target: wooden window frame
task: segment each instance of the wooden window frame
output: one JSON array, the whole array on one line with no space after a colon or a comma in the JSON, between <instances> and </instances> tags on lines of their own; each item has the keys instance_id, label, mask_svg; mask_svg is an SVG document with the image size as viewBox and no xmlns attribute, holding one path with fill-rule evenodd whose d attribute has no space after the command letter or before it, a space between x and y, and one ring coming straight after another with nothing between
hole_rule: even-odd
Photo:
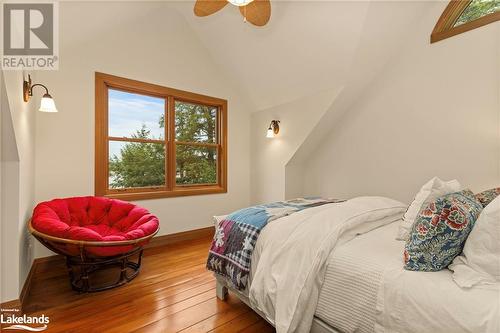
<instances>
[{"instance_id":1,"label":"wooden window frame","mask_svg":"<svg viewBox=\"0 0 500 333\"><path fill-rule=\"evenodd\" d=\"M95 77L95 195L109 197L124 200L138 200L222 193L227 193L227 100L147 83L102 73L96 72ZM195 145L217 147L217 184L176 185L176 153L175 148L178 143L175 139L175 101L180 101L217 107L217 120L216 143L189 143L189 145ZM108 137L108 92L110 88L127 92L140 94L165 99L165 140L158 140ZM142 142L150 142L165 143L165 185L159 186L139 188L109 189L109 138L113 141Z\"/></svg>"},{"instance_id":2,"label":"wooden window frame","mask_svg":"<svg viewBox=\"0 0 500 333\"><path fill-rule=\"evenodd\" d=\"M455 27L454 25L460 16L473 0L452 0L445 9L435 26L431 35L431 43L434 43L480 27L500 20L500 12L497 12L486 15L474 20Z\"/></svg>"}]
</instances>

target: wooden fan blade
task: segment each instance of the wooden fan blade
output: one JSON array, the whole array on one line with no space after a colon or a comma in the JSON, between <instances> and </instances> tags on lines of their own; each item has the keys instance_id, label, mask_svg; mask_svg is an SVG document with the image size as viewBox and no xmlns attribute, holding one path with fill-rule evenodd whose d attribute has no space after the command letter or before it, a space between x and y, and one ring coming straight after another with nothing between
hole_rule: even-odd
<instances>
[{"instance_id":1,"label":"wooden fan blade","mask_svg":"<svg viewBox=\"0 0 500 333\"><path fill-rule=\"evenodd\" d=\"M194 11L195 15L201 17L210 15L220 10L228 4L227 0L197 0L194 7Z\"/></svg>"},{"instance_id":2,"label":"wooden fan blade","mask_svg":"<svg viewBox=\"0 0 500 333\"><path fill-rule=\"evenodd\" d=\"M263 26L268 23L271 15L271 5L269 0L255 0L245 6L239 7L241 14L245 17L247 21L257 26Z\"/></svg>"}]
</instances>

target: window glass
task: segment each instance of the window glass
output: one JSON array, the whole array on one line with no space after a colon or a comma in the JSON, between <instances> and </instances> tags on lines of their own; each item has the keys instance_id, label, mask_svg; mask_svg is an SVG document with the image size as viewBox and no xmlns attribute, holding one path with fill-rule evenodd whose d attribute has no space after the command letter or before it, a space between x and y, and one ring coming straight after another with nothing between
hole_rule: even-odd
<instances>
[{"instance_id":1,"label":"window glass","mask_svg":"<svg viewBox=\"0 0 500 333\"><path fill-rule=\"evenodd\" d=\"M217 151L216 147L208 147L177 144L176 147L176 185L211 184L217 184Z\"/></svg>"},{"instance_id":2,"label":"window glass","mask_svg":"<svg viewBox=\"0 0 500 333\"><path fill-rule=\"evenodd\" d=\"M475 20L481 17L500 11L500 0L473 0L465 9L459 17L454 26L458 26Z\"/></svg>"},{"instance_id":3,"label":"window glass","mask_svg":"<svg viewBox=\"0 0 500 333\"><path fill-rule=\"evenodd\" d=\"M116 189L165 186L165 145L160 143L125 142L121 141L109 141L109 189Z\"/></svg>"},{"instance_id":4,"label":"window glass","mask_svg":"<svg viewBox=\"0 0 500 333\"><path fill-rule=\"evenodd\" d=\"M227 142L226 136L227 100L197 94L100 73L96 73L95 172L95 192L97 196L105 196L125 200L140 200L144 199L227 192L226 148Z\"/></svg>"},{"instance_id":5,"label":"window glass","mask_svg":"<svg viewBox=\"0 0 500 333\"><path fill-rule=\"evenodd\" d=\"M108 133L110 137L116 137L162 139L164 138L164 123L165 103L165 99L111 89L108 89L108 95L109 123Z\"/></svg>"},{"instance_id":6,"label":"window glass","mask_svg":"<svg viewBox=\"0 0 500 333\"><path fill-rule=\"evenodd\" d=\"M215 143L216 141L217 107L190 103L179 101L175 101L175 120L176 140L184 142L204 142Z\"/></svg>"}]
</instances>

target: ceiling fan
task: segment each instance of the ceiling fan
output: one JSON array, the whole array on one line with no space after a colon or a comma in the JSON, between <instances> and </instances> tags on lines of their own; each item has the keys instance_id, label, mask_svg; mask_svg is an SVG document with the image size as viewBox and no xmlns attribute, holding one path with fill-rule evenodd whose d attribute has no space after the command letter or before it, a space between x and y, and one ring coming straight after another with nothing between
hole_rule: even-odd
<instances>
[{"instance_id":1,"label":"ceiling fan","mask_svg":"<svg viewBox=\"0 0 500 333\"><path fill-rule=\"evenodd\" d=\"M264 26L269 21L271 14L271 9L270 0L196 0L194 8L194 12L196 16L202 17L210 15L220 10L229 3L239 7L240 12L244 18L244 20L249 22L257 26Z\"/></svg>"}]
</instances>

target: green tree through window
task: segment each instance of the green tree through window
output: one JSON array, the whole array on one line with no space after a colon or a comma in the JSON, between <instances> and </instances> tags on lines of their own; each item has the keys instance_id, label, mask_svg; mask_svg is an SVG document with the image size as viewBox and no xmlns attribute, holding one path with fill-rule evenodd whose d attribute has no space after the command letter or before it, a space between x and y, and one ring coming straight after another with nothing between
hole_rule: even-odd
<instances>
[{"instance_id":1,"label":"green tree through window","mask_svg":"<svg viewBox=\"0 0 500 333\"><path fill-rule=\"evenodd\" d=\"M106 196L126 200L137 200L181 196L222 193L227 193L227 101L222 99L96 72L95 171L95 193L99 196Z\"/></svg>"},{"instance_id":2,"label":"green tree through window","mask_svg":"<svg viewBox=\"0 0 500 333\"><path fill-rule=\"evenodd\" d=\"M431 34L431 44L472 30L473 30L500 20L500 0L451 0L446 7L437 22Z\"/></svg>"},{"instance_id":3,"label":"green tree through window","mask_svg":"<svg viewBox=\"0 0 500 333\"><path fill-rule=\"evenodd\" d=\"M217 182L217 151L214 145L216 141L216 120L217 108L209 106L176 101L175 106L176 153L176 183L180 185L185 184L213 184Z\"/></svg>"},{"instance_id":4,"label":"green tree through window","mask_svg":"<svg viewBox=\"0 0 500 333\"><path fill-rule=\"evenodd\" d=\"M110 188L130 188L159 186L165 184L165 149L164 144L156 143L148 143L126 142L121 145L119 154L113 154L110 158L109 164L110 178ZM132 138L147 139L151 131L144 126L134 134L131 135Z\"/></svg>"},{"instance_id":5,"label":"green tree through window","mask_svg":"<svg viewBox=\"0 0 500 333\"><path fill-rule=\"evenodd\" d=\"M454 26L458 26L475 20L481 17L500 11L500 0L472 0L459 17Z\"/></svg>"},{"instance_id":6,"label":"green tree through window","mask_svg":"<svg viewBox=\"0 0 500 333\"><path fill-rule=\"evenodd\" d=\"M127 141L109 140L109 187L117 189L164 186L166 182L165 175L165 149L164 126L165 100L161 98L122 91L109 88L108 99L109 135L113 138L120 138Z\"/></svg>"},{"instance_id":7,"label":"green tree through window","mask_svg":"<svg viewBox=\"0 0 500 333\"><path fill-rule=\"evenodd\" d=\"M217 184L217 152L216 145L217 111L216 107L177 101L175 105L176 172L176 184L180 185L199 184ZM161 186L165 184L165 143L110 141L109 175L109 186L116 189ZM149 126L142 122L141 127L129 135L123 135L127 138L146 140L164 140L165 117L163 112L158 118L157 125L148 120ZM126 108L125 105L130 104L130 108L147 114L151 97L123 92L110 92L110 98L120 100L113 102L119 107ZM134 122L126 121L127 127L138 122L144 115L139 114L134 118ZM122 132L127 130L118 129L119 125L111 123L111 128L116 132ZM111 109L110 112L120 113L121 118L124 112ZM159 108L162 112L164 105L160 103ZM155 135L150 127L154 127ZM113 116L109 117L114 120Z\"/></svg>"}]
</instances>

